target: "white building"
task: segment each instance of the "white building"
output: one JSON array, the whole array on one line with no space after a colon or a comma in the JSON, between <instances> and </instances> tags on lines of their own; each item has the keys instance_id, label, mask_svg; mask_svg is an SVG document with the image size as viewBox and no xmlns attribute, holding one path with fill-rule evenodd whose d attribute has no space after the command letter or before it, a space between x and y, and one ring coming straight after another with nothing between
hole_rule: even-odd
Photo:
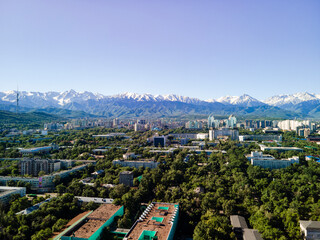
<instances>
[{"instance_id":1,"label":"white building","mask_svg":"<svg viewBox=\"0 0 320 240\"><path fill-rule=\"evenodd\" d=\"M209 135L208 133L198 133L196 138L199 139L203 139L201 140L208 139Z\"/></svg>"},{"instance_id":2,"label":"white building","mask_svg":"<svg viewBox=\"0 0 320 240\"><path fill-rule=\"evenodd\" d=\"M276 169L285 168L295 163L299 163L299 157L297 156L291 157L293 158L283 159L279 160L270 155L265 155L261 152L256 152L258 151L254 152L251 152L251 154L246 156L253 166L259 166L263 168Z\"/></svg>"},{"instance_id":3,"label":"white building","mask_svg":"<svg viewBox=\"0 0 320 240\"><path fill-rule=\"evenodd\" d=\"M296 131L298 127L306 126L307 127L311 128L311 122L308 120L301 121L293 120L285 120L283 121L279 121L278 124L277 124L280 129L285 130L292 131L290 130Z\"/></svg>"},{"instance_id":4,"label":"white building","mask_svg":"<svg viewBox=\"0 0 320 240\"><path fill-rule=\"evenodd\" d=\"M271 150L275 150L279 152L292 151L303 152L303 149L295 147L272 147L266 146L262 144L259 144L259 146L262 151L266 151L266 150L270 151Z\"/></svg>"},{"instance_id":5,"label":"white building","mask_svg":"<svg viewBox=\"0 0 320 240\"><path fill-rule=\"evenodd\" d=\"M0 186L0 202L4 204L8 204L10 200L12 195L17 194L18 194L22 197L25 196L26 192L26 188L24 187L14 187Z\"/></svg>"}]
</instances>

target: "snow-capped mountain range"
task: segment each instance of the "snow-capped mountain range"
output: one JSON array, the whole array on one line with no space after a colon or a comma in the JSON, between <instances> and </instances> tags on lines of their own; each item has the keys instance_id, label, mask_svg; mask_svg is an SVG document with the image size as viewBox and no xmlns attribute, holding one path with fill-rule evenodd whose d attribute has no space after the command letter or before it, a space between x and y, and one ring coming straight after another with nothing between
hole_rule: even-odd
<instances>
[{"instance_id":1,"label":"snow-capped mountain range","mask_svg":"<svg viewBox=\"0 0 320 240\"><path fill-rule=\"evenodd\" d=\"M31 109L58 108L80 111L107 116L114 116L128 113L137 115L137 112L152 114L160 110L165 111L162 113L183 114L205 114L210 111L222 113L237 112L242 112L246 115L246 109L251 108L252 113L259 113L269 111L269 112L292 111L298 114L310 115L315 116L320 115L320 95L307 93L307 92L288 95L281 95L273 96L263 101L254 98L246 94L239 96L227 96L216 99L202 100L173 94L163 95L142 94L132 93L124 93L110 96L106 96L98 93L87 92L77 92L73 90L62 92L33 92L19 91L19 104L22 108ZM8 109L16 104L17 91L7 91L5 92L0 92L0 109Z\"/></svg>"},{"instance_id":2,"label":"snow-capped mountain range","mask_svg":"<svg viewBox=\"0 0 320 240\"><path fill-rule=\"evenodd\" d=\"M297 93L289 95L279 95L271 97L265 100L264 102L267 104L275 106L281 106L290 104L291 105L295 105L300 103L303 102L315 100L319 100L320 99L320 95L318 94L312 94L305 92L301 93Z\"/></svg>"}]
</instances>

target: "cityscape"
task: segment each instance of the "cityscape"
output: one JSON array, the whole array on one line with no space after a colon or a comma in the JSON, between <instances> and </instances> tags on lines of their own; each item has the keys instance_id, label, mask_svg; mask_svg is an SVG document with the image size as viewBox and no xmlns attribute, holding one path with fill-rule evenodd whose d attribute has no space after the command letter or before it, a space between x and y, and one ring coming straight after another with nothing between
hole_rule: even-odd
<instances>
[{"instance_id":1,"label":"cityscape","mask_svg":"<svg viewBox=\"0 0 320 240\"><path fill-rule=\"evenodd\" d=\"M0 199L4 213L13 214L10 218L39 220L43 218L48 220L38 225L16 222L19 231L12 230L15 236L36 239L203 239L209 239L208 230L221 239L267 239L283 237L293 239L317 239L320 230L317 226L316 202L301 202L297 206L296 218L290 220L290 228L273 225L258 208L267 208L268 204L281 207L318 196L317 187L317 172L320 162L319 148L320 144L320 122L316 120L290 119L267 120L239 118L235 115L221 116L210 114L206 118L194 120L168 119L84 118L38 123L3 123L0 133L1 157L0 179L1 189ZM276 221L280 224L286 221L287 215L279 215ZM10 238L10 232L2 231L2 239ZM210 217L218 226L205 222ZM57 204L62 207L51 212ZM284 180L290 187L282 185ZM195 219L199 219L197 223L191 223ZM274 208L269 205L269 212ZM296 208L292 205L290 212ZM310 212L304 209L310 207ZM297 188L292 192L291 188Z\"/></svg>"},{"instance_id":2,"label":"cityscape","mask_svg":"<svg viewBox=\"0 0 320 240\"><path fill-rule=\"evenodd\" d=\"M320 240L320 2L315 0L250 1L189 0L153 1L142 0L102 1L80 1L2 0L0 7L0 240Z\"/></svg>"}]
</instances>

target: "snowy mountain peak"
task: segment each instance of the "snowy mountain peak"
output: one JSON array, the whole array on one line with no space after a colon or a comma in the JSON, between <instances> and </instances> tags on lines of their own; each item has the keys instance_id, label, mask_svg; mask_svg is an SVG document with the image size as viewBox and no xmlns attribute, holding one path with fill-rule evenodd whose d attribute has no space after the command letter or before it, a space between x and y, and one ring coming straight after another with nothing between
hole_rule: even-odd
<instances>
[{"instance_id":1,"label":"snowy mountain peak","mask_svg":"<svg viewBox=\"0 0 320 240\"><path fill-rule=\"evenodd\" d=\"M264 103L275 106L294 105L298 104L302 102L313 100L319 100L320 95L313 94L306 92L302 92L293 94L285 95L287 94L273 96L265 100Z\"/></svg>"},{"instance_id":2,"label":"snowy mountain peak","mask_svg":"<svg viewBox=\"0 0 320 240\"><path fill-rule=\"evenodd\" d=\"M265 104L247 94L244 94L240 96L228 96L222 97L217 99L217 103L218 102L226 104L237 105L244 106L242 105L255 106L261 106Z\"/></svg>"},{"instance_id":3,"label":"snowy mountain peak","mask_svg":"<svg viewBox=\"0 0 320 240\"><path fill-rule=\"evenodd\" d=\"M140 94L134 93L126 92L124 93L111 96L111 98L130 99L130 100L141 101L157 101L155 102L162 101L172 101L177 102L192 103L196 103L200 101L199 99L176 95L175 94L161 95L144 94Z\"/></svg>"}]
</instances>

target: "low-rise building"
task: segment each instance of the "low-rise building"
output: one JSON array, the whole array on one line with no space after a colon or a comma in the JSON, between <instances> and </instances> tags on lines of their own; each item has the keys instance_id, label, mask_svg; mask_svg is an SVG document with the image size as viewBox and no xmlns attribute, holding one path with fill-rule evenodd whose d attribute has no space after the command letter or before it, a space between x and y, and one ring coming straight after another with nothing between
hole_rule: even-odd
<instances>
[{"instance_id":1,"label":"low-rise building","mask_svg":"<svg viewBox=\"0 0 320 240\"><path fill-rule=\"evenodd\" d=\"M282 135L241 135L240 134L239 139L240 142L245 141L274 141L281 142L282 140Z\"/></svg>"},{"instance_id":2,"label":"low-rise building","mask_svg":"<svg viewBox=\"0 0 320 240\"><path fill-rule=\"evenodd\" d=\"M258 231L259 230L253 229L248 229L248 228L243 230L243 240L263 240L262 236L261 235Z\"/></svg>"},{"instance_id":3,"label":"low-rise building","mask_svg":"<svg viewBox=\"0 0 320 240\"><path fill-rule=\"evenodd\" d=\"M123 154L123 159L126 160L130 159L134 159L138 157L138 155L137 155L133 152L130 152Z\"/></svg>"},{"instance_id":4,"label":"low-rise building","mask_svg":"<svg viewBox=\"0 0 320 240\"><path fill-rule=\"evenodd\" d=\"M308 220L310 221L305 220L301 220L299 221L300 225L300 229L304 240L319 240L320 238L320 221L314 221Z\"/></svg>"},{"instance_id":5,"label":"low-rise building","mask_svg":"<svg viewBox=\"0 0 320 240\"><path fill-rule=\"evenodd\" d=\"M24 187L14 187L0 186L0 202L5 205L9 203L12 196L12 195L17 194L18 194L22 197L25 196L26 192L26 188Z\"/></svg>"},{"instance_id":6,"label":"low-rise building","mask_svg":"<svg viewBox=\"0 0 320 240\"><path fill-rule=\"evenodd\" d=\"M43 154L48 153L52 150L58 150L59 148L60 147L56 144L53 143L48 146L43 147L39 147L26 149L20 149L20 153L24 154L22 155L26 155Z\"/></svg>"},{"instance_id":7,"label":"low-rise building","mask_svg":"<svg viewBox=\"0 0 320 240\"><path fill-rule=\"evenodd\" d=\"M75 223L66 230L61 234L57 236L54 240L71 240L75 239L82 240L101 240L103 236L102 236L104 229L112 224L117 216L123 216L124 212L124 206L117 206L113 204L102 204L100 207L88 214L84 217Z\"/></svg>"},{"instance_id":8,"label":"low-rise building","mask_svg":"<svg viewBox=\"0 0 320 240\"><path fill-rule=\"evenodd\" d=\"M276 169L285 168L295 163L299 163L299 157L297 156L291 157L293 158L283 159L279 160L270 155L265 155L261 152L256 152L251 152L251 154L250 155L246 155L247 159L250 161L253 166L259 166L263 168Z\"/></svg>"},{"instance_id":9,"label":"low-rise building","mask_svg":"<svg viewBox=\"0 0 320 240\"><path fill-rule=\"evenodd\" d=\"M52 197L50 198L49 198L43 201L32 206L21 211L16 213L16 215L27 215L31 213L36 210L37 210L44 204L52 200L54 198Z\"/></svg>"},{"instance_id":10,"label":"low-rise building","mask_svg":"<svg viewBox=\"0 0 320 240\"><path fill-rule=\"evenodd\" d=\"M203 140L208 139L209 138L209 134L207 133L198 133L196 138L200 140L200 139Z\"/></svg>"},{"instance_id":11,"label":"low-rise building","mask_svg":"<svg viewBox=\"0 0 320 240\"><path fill-rule=\"evenodd\" d=\"M237 215L232 215L230 216L230 220L232 227L234 234L235 232L236 238L236 239L241 240L263 240L260 233L257 230L253 229L249 229L245 219L244 217Z\"/></svg>"},{"instance_id":12,"label":"low-rise building","mask_svg":"<svg viewBox=\"0 0 320 240\"><path fill-rule=\"evenodd\" d=\"M120 173L119 178L119 183L131 187L133 186L133 172L131 171L124 171Z\"/></svg>"},{"instance_id":13,"label":"low-rise building","mask_svg":"<svg viewBox=\"0 0 320 240\"><path fill-rule=\"evenodd\" d=\"M92 136L92 137L97 138L110 138L119 137L123 138L128 137L124 134L126 133L111 133L107 134L93 135Z\"/></svg>"},{"instance_id":14,"label":"low-rise building","mask_svg":"<svg viewBox=\"0 0 320 240\"><path fill-rule=\"evenodd\" d=\"M157 167L160 163L150 159L144 159L146 160L140 159L139 161L131 160L113 160L113 165L117 165L118 164L124 167L132 167L137 168L142 167L147 168L147 167L152 169Z\"/></svg>"},{"instance_id":15,"label":"low-rise building","mask_svg":"<svg viewBox=\"0 0 320 240\"><path fill-rule=\"evenodd\" d=\"M157 147L164 147L166 143L166 137L164 136L155 136L153 139L154 146Z\"/></svg>"},{"instance_id":16,"label":"low-rise building","mask_svg":"<svg viewBox=\"0 0 320 240\"><path fill-rule=\"evenodd\" d=\"M59 176L60 178L64 178L70 175L70 173L76 172L81 170L85 168L90 164L88 163L73 168L68 170L61 171L46 175L39 177L24 177L0 176L0 184L2 185L6 185L8 181L13 181L17 182L19 181L27 183L30 183L31 187L31 190L39 192L46 192L51 191L54 189L55 185L53 180L54 180L56 176Z\"/></svg>"},{"instance_id":17,"label":"low-rise building","mask_svg":"<svg viewBox=\"0 0 320 240\"><path fill-rule=\"evenodd\" d=\"M152 202L147 208L140 217L134 224L129 231L125 236L123 240L131 240L148 239L169 240L173 240L176 228L178 223L179 213L179 204L164 203Z\"/></svg>"},{"instance_id":18,"label":"low-rise building","mask_svg":"<svg viewBox=\"0 0 320 240\"><path fill-rule=\"evenodd\" d=\"M303 149L295 147L272 147L266 146L262 144L259 144L261 150L263 151L267 151L274 150L279 152L292 151L303 152Z\"/></svg>"},{"instance_id":19,"label":"low-rise building","mask_svg":"<svg viewBox=\"0 0 320 240\"><path fill-rule=\"evenodd\" d=\"M237 215L232 215L230 216L230 220L232 227L233 231L235 234L237 239L241 239L243 235L243 229L247 229L248 227L245 218L241 216Z\"/></svg>"}]
</instances>

